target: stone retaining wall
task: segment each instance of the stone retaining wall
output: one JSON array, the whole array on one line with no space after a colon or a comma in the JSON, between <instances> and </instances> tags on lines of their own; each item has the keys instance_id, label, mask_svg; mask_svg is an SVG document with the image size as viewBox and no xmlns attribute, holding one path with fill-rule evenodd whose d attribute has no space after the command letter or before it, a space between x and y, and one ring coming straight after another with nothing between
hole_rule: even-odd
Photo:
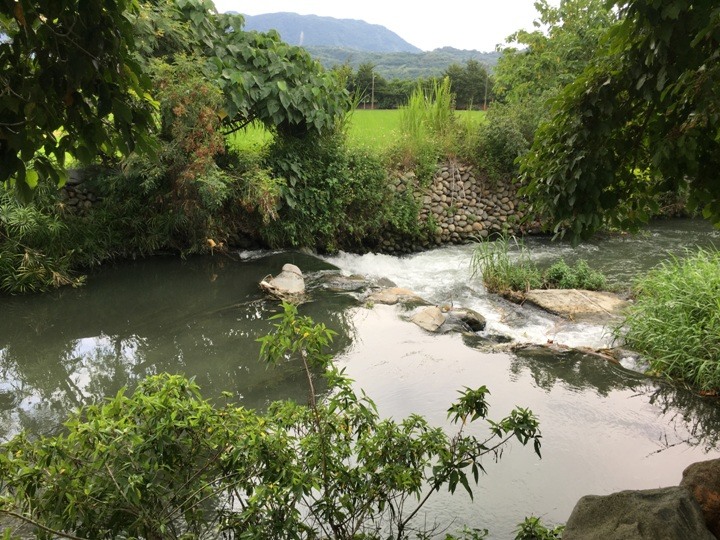
<instances>
[{"instance_id":1,"label":"stone retaining wall","mask_svg":"<svg viewBox=\"0 0 720 540\"><path fill-rule=\"evenodd\" d=\"M508 182L490 182L484 175L476 174L472 166L446 164L439 167L431 184L425 187L421 186L412 171L393 179L394 189L399 193L405 193L410 190L420 206L419 218L421 225L429 227L429 238L420 244L406 239L393 238L391 234L384 236L381 242L382 251L401 253L426 249L435 245L465 243L473 239L481 238L506 230L511 233L519 233L519 222L525 215L521 209L515 186Z\"/></svg>"},{"instance_id":2,"label":"stone retaining wall","mask_svg":"<svg viewBox=\"0 0 720 540\"><path fill-rule=\"evenodd\" d=\"M84 170L72 169L68 171L68 180L65 186L60 190L59 197L67 212L81 216L85 216L89 214L94 206L103 200L85 185Z\"/></svg>"},{"instance_id":3,"label":"stone retaining wall","mask_svg":"<svg viewBox=\"0 0 720 540\"><path fill-rule=\"evenodd\" d=\"M471 166L450 163L439 166L431 184L423 186L412 171L396 176L392 181L392 188L400 195L412 194L419 208L418 216L421 229L428 231L424 239L401 237L395 232L385 231L375 249L383 252L397 254L415 252L446 244L460 244L506 230L510 233L527 232L527 226L521 231L519 225L524 215L514 186L511 182L489 181L483 173L476 173ZM68 212L82 216L88 215L101 200L86 184L84 170L70 170L67 184L60 190L60 198Z\"/></svg>"}]
</instances>

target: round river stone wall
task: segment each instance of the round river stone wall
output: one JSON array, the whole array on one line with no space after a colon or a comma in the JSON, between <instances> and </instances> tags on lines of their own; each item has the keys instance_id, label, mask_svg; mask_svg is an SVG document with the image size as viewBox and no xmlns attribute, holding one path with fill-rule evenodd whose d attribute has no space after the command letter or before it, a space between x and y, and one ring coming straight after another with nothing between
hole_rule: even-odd
<instances>
[{"instance_id":1,"label":"round river stone wall","mask_svg":"<svg viewBox=\"0 0 720 540\"><path fill-rule=\"evenodd\" d=\"M526 233L538 224L519 226L525 216L514 186L510 181L494 181L487 179L484 173L476 174L472 166L445 164L439 167L430 185L422 187L413 172L404 173L392 181L394 189L399 193L411 191L420 208L419 213L420 225L428 230L427 240L421 241L395 238L392 233L384 234L380 244L382 251L393 253L403 253L417 251L438 245L463 243L505 231L511 234Z\"/></svg>"}]
</instances>

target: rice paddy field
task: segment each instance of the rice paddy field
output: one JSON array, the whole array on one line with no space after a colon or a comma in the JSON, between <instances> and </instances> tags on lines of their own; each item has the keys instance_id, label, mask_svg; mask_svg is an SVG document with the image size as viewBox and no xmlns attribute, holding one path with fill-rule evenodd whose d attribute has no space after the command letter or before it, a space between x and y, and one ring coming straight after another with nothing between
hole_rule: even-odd
<instances>
[{"instance_id":1,"label":"rice paddy field","mask_svg":"<svg viewBox=\"0 0 720 540\"><path fill-rule=\"evenodd\" d=\"M381 152L391 146L401 136L401 110L355 110L351 115L348 130L348 143L354 146L362 147L371 150ZM229 136L231 144L241 150L259 150L263 145L271 140L272 134L259 124L254 124ZM456 111L455 113L459 121L463 123L470 123L478 125L484 121L485 113L481 111Z\"/></svg>"}]
</instances>

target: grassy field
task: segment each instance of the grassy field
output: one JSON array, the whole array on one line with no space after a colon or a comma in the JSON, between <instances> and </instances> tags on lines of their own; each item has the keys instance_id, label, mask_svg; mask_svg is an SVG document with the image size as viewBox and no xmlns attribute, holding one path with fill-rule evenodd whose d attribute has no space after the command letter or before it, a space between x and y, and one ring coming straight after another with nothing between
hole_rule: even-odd
<instances>
[{"instance_id":1,"label":"grassy field","mask_svg":"<svg viewBox=\"0 0 720 540\"><path fill-rule=\"evenodd\" d=\"M375 151L382 152L393 144L400 135L400 126L401 110L356 110L351 115L348 132L348 143L354 146L366 148ZM257 150L270 140L273 135L261 126L254 124L230 136L231 144L241 150ZM482 111L455 111L460 122L478 124L482 123L486 114Z\"/></svg>"},{"instance_id":2,"label":"grassy field","mask_svg":"<svg viewBox=\"0 0 720 540\"><path fill-rule=\"evenodd\" d=\"M379 151L383 151L394 143L401 134L400 127L402 110L357 110L351 115L348 137L349 144ZM485 119L485 111L455 111L456 116L461 123L470 123L478 125Z\"/></svg>"},{"instance_id":3,"label":"grassy field","mask_svg":"<svg viewBox=\"0 0 720 540\"><path fill-rule=\"evenodd\" d=\"M268 142L272 139L272 133L264 128L260 123L254 123L228 136L230 145L242 151L258 151Z\"/></svg>"}]
</instances>

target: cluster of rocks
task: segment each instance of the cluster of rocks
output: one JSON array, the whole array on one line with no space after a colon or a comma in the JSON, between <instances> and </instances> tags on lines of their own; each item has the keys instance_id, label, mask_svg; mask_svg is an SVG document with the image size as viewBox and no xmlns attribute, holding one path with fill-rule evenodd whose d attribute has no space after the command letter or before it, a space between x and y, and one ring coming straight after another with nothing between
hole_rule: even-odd
<instances>
[{"instance_id":1,"label":"cluster of rocks","mask_svg":"<svg viewBox=\"0 0 720 540\"><path fill-rule=\"evenodd\" d=\"M485 329L486 319L474 310L446 305L439 306L431 305L424 299L408 289L396 287L390 287L373 292L365 298L366 305L383 304L389 305L402 304L407 307L420 306L411 316L409 320L421 328L431 333L468 332L479 332Z\"/></svg>"},{"instance_id":2,"label":"cluster of rocks","mask_svg":"<svg viewBox=\"0 0 720 540\"><path fill-rule=\"evenodd\" d=\"M514 186L510 181L490 181L474 171L472 166L446 164L439 167L430 185L422 187L413 172L407 172L393 180L392 187L400 194L412 193L420 208L419 215L420 226L428 228L428 237L417 244L405 239L394 238L386 234L381 241L382 250L388 252L406 252L429 248L436 245L464 243L471 239L484 238L493 233L505 231L519 233L519 224L525 216Z\"/></svg>"},{"instance_id":3,"label":"cluster of rocks","mask_svg":"<svg viewBox=\"0 0 720 540\"><path fill-rule=\"evenodd\" d=\"M95 194L86 184L83 173L78 170L70 170L67 183L60 191L59 196L61 202L67 212L81 216L87 216L92 210L102 199Z\"/></svg>"},{"instance_id":4,"label":"cluster of rocks","mask_svg":"<svg viewBox=\"0 0 720 540\"><path fill-rule=\"evenodd\" d=\"M378 304L392 305L401 304L409 308L417 308L409 320L425 330L433 333L466 332L474 333L484 330L486 323L485 318L474 310L447 305L437 306L431 304L410 290L398 287L388 280L379 280L383 283L371 283L362 276L329 275L324 278L323 288L337 292L350 293L363 302L367 306ZM305 301L306 285L301 269L292 264L284 264L281 272L276 276L269 275L259 282L260 289L270 296L287 301L299 303Z\"/></svg>"}]
</instances>

